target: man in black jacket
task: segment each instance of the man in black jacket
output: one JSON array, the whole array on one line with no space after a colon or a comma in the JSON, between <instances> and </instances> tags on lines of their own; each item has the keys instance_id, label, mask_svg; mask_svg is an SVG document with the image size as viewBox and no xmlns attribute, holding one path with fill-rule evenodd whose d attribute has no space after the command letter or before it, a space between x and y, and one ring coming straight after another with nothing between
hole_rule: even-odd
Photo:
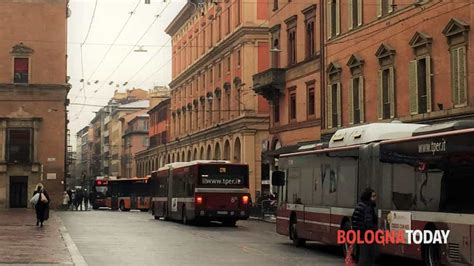
<instances>
[{"instance_id":1,"label":"man in black jacket","mask_svg":"<svg viewBox=\"0 0 474 266\"><path fill-rule=\"evenodd\" d=\"M375 232L377 229L377 215L375 210L376 202L376 195L375 191L371 188L366 188L360 197L361 201L357 205L352 216L352 229L358 231L362 238L366 231L370 230ZM364 244L359 246L359 254L358 265L374 265L375 261L374 260L376 255L375 246L374 244Z\"/></svg>"}]
</instances>

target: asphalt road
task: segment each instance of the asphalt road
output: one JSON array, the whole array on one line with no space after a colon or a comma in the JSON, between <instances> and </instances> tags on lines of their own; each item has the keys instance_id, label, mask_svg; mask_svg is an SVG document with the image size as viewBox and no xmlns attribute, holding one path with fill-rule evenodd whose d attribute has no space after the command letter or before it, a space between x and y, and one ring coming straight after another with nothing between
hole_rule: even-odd
<instances>
[{"instance_id":1,"label":"asphalt road","mask_svg":"<svg viewBox=\"0 0 474 266\"><path fill-rule=\"evenodd\" d=\"M293 246L287 237L275 234L275 224L258 221L239 221L236 227L225 227L217 223L204 226L190 226L168 221L156 220L148 213L100 210L83 212L62 212L58 213L81 254L89 265L241 265L343 265L344 261L337 248L308 243L307 247L299 248Z\"/></svg>"}]
</instances>

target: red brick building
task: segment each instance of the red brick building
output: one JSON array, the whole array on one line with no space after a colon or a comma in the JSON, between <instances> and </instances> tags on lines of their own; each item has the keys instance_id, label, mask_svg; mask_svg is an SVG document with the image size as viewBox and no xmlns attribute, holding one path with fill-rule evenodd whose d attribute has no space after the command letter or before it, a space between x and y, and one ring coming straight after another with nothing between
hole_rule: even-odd
<instances>
[{"instance_id":1,"label":"red brick building","mask_svg":"<svg viewBox=\"0 0 474 266\"><path fill-rule=\"evenodd\" d=\"M45 0L25 1L5 0L0 2L0 16L2 20L0 31L0 108L0 208L26 207L37 183L43 183L51 198L52 208L61 205L64 187L66 163L67 121L66 112L67 102L67 94L70 88L66 81L67 21L67 0Z\"/></svg>"},{"instance_id":2,"label":"red brick building","mask_svg":"<svg viewBox=\"0 0 474 266\"><path fill-rule=\"evenodd\" d=\"M321 24L318 6L319 1L274 1L268 5L271 49L268 54L271 60L269 69L258 73L253 76L253 90L257 93L264 96L269 102L272 108L269 131L270 135L266 142L264 156L266 171L264 177L269 185L270 170L276 169L277 163L276 159L280 153L295 150L302 146L319 140L321 124L320 99L321 90L320 81L321 57ZM269 190L268 184L265 188Z\"/></svg>"},{"instance_id":3,"label":"red brick building","mask_svg":"<svg viewBox=\"0 0 474 266\"><path fill-rule=\"evenodd\" d=\"M327 36L325 67L326 89L322 98L325 102L325 119L323 134L328 136L338 128L358 124L392 120L396 119L407 122L432 123L449 119L472 117L474 113L474 91L473 80L469 78L470 69L474 69L472 51L473 33L470 29L474 2L470 1L409 1L379 0L373 5L363 4L361 0L344 1L340 0L331 0L326 4Z\"/></svg>"}]
</instances>

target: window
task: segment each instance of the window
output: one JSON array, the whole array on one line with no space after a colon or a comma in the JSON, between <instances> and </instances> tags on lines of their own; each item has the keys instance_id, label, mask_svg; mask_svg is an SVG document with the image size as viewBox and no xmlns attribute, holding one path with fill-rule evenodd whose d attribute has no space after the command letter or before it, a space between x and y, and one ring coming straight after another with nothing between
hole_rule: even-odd
<instances>
[{"instance_id":1,"label":"window","mask_svg":"<svg viewBox=\"0 0 474 266\"><path fill-rule=\"evenodd\" d=\"M273 7L272 11L274 11L278 10L279 6L278 8L278 1L280 0L273 0Z\"/></svg>"},{"instance_id":2,"label":"window","mask_svg":"<svg viewBox=\"0 0 474 266\"><path fill-rule=\"evenodd\" d=\"M315 54L315 34L314 21L313 19L306 21L306 58L309 58Z\"/></svg>"},{"instance_id":3,"label":"window","mask_svg":"<svg viewBox=\"0 0 474 266\"><path fill-rule=\"evenodd\" d=\"M241 53L239 49L237 52L237 68L240 68L241 64Z\"/></svg>"},{"instance_id":4,"label":"window","mask_svg":"<svg viewBox=\"0 0 474 266\"><path fill-rule=\"evenodd\" d=\"M231 59L230 54L227 58L227 74L230 74L231 68Z\"/></svg>"},{"instance_id":5,"label":"window","mask_svg":"<svg viewBox=\"0 0 474 266\"><path fill-rule=\"evenodd\" d=\"M288 46L288 61L287 65L290 66L294 65L297 61L297 56L296 31L297 19L296 21L297 16L295 15L285 20L285 22L287 26L287 34L288 42L287 40Z\"/></svg>"},{"instance_id":6,"label":"window","mask_svg":"<svg viewBox=\"0 0 474 266\"><path fill-rule=\"evenodd\" d=\"M340 34L340 0L329 0L328 2L328 6L327 10L329 11L328 14L328 24L327 22L328 28L327 30L328 34L328 38L331 38L336 36Z\"/></svg>"},{"instance_id":7,"label":"window","mask_svg":"<svg viewBox=\"0 0 474 266\"><path fill-rule=\"evenodd\" d=\"M363 84L363 76L353 76L350 81L349 96L349 114L350 124L358 124L363 122L364 110L364 104L363 89L364 91Z\"/></svg>"},{"instance_id":8,"label":"window","mask_svg":"<svg viewBox=\"0 0 474 266\"><path fill-rule=\"evenodd\" d=\"M289 104L289 118L290 122L295 121L296 119L296 91L293 89L294 90L290 91Z\"/></svg>"},{"instance_id":9,"label":"window","mask_svg":"<svg viewBox=\"0 0 474 266\"><path fill-rule=\"evenodd\" d=\"M229 34L230 33L231 23L231 14L230 5L227 9L226 16L227 20L226 27L226 34Z\"/></svg>"},{"instance_id":10,"label":"window","mask_svg":"<svg viewBox=\"0 0 474 266\"><path fill-rule=\"evenodd\" d=\"M393 12L393 7L394 5L393 0L377 0L377 16L380 17L385 16Z\"/></svg>"},{"instance_id":11,"label":"window","mask_svg":"<svg viewBox=\"0 0 474 266\"><path fill-rule=\"evenodd\" d=\"M308 117L314 116L315 114L315 93L314 84L310 84L312 85L308 85L307 92L307 106L308 108L307 113Z\"/></svg>"},{"instance_id":12,"label":"window","mask_svg":"<svg viewBox=\"0 0 474 266\"><path fill-rule=\"evenodd\" d=\"M218 78L219 79L221 79L222 75L221 63L219 62L217 66Z\"/></svg>"},{"instance_id":13,"label":"window","mask_svg":"<svg viewBox=\"0 0 474 266\"><path fill-rule=\"evenodd\" d=\"M466 46L463 46L454 48L450 49L451 57L451 72L452 94L452 99L455 107L459 106L463 106L467 104L467 81L466 58Z\"/></svg>"},{"instance_id":14,"label":"window","mask_svg":"<svg viewBox=\"0 0 474 266\"><path fill-rule=\"evenodd\" d=\"M30 129L8 129L7 141L7 154L8 162L15 163L31 163L32 159L31 157L32 153L32 134Z\"/></svg>"},{"instance_id":15,"label":"window","mask_svg":"<svg viewBox=\"0 0 474 266\"><path fill-rule=\"evenodd\" d=\"M393 67L389 67L379 71L379 105L380 103L379 110L379 119L389 119L394 117L394 110L395 106L394 97L394 71Z\"/></svg>"},{"instance_id":16,"label":"window","mask_svg":"<svg viewBox=\"0 0 474 266\"><path fill-rule=\"evenodd\" d=\"M206 30L204 25L204 28L202 30L202 54L204 54L206 50Z\"/></svg>"},{"instance_id":17,"label":"window","mask_svg":"<svg viewBox=\"0 0 474 266\"><path fill-rule=\"evenodd\" d=\"M340 83L333 83L330 88L330 92L331 96L330 97L331 101L331 105L330 112L332 124L331 125L333 128L341 126L341 102L340 87Z\"/></svg>"},{"instance_id":18,"label":"window","mask_svg":"<svg viewBox=\"0 0 474 266\"><path fill-rule=\"evenodd\" d=\"M414 114L430 112L432 107L431 100L431 71L430 62L431 60L429 56L427 56L416 60L412 60L409 65L409 82L410 104L410 113Z\"/></svg>"},{"instance_id":19,"label":"window","mask_svg":"<svg viewBox=\"0 0 474 266\"><path fill-rule=\"evenodd\" d=\"M214 79L213 76L213 71L212 66L209 71L209 78L211 83L212 83Z\"/></svg>"},{"instance_id":20,"label":"window","mask_svg":"<svg viewBox=\"0 0 474 266\"><path fill-rule=\"evenodd\" d=\"M14 83L28 83L29 81L29 58L14 58Z\"/></svg>"},{"instance_id":21,"label":"window","mask_svg":"<svg viewBox=\"0 0 474 266\"><path fill-rule=\"evenodd\" d=\"M296 28L291 28L293 29L288 30L288 65L290 66L296 64Z\"/></svg>"},{"instance_id":22,"label":"window","mask_svg":"<svg viewBox=\"0 0 474 266\"><path fill-rule=\"evenodd\" d=\"M271 60L272 66L273 68L277 68L280 67L280 41L279 43L280 35L280 24L278 24L270 29L271 34L272 38L271 57L272 62Z\"/></svg>"},{"instance_id":23,"label":"window","mask_svg":"<svg viewBox=\"0 0 474 266\"><path fill-rule=\"evenodd\" d=\"M349 0L349 14L348 12L349 18L349 29L357 28L358 27L362 25L362 0Z\"/></svg>"},{"instance_id":24,"label":"window","mask_svg":"<svg viewBox=\"0 0 474 266\"><path fill-rule=\"evenodd\" d=\"M222 18L221 20L222 15L219 12L218 19L218 41L222 40L221 39L222 29Z\"/></svg>"},{"instance_id":25,"label":"window","mask_svg":"<svg viewBox=\"0 0 474 266\"><path fill-rule=\"evenodd\" d=\"M237 26L241 24L241 7L242 3L241 1L243 0L236 0L237 2L237 12L236 16L237 22L236 24Z\"/></svg>"},{"instance_id":26,"label":"window","mask_svg":"<svg viewBox=\"0 0 474 266\"><path fill-rule=\"evenodd\" d=\"M273 113L274 123L279 123L280 119L280 102L279 104L280 99L278 98L277 98L273 100Z\"/></svg>"}]
</instances>

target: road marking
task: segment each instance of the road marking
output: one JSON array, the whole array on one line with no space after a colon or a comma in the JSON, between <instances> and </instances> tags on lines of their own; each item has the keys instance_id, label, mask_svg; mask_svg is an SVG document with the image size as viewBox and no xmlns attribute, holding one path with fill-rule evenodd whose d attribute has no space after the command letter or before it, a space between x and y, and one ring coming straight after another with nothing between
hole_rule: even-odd
<instances>
[{"instance_id":1,"label":"road marking","mask_svg":"<svg viewBox=\"0 0 474 266\"><path fill-rule=\"evenodd\" d=\"M59 216L58 218L61 224L59 229L68 249L69 252L73 261L74 265L81 266L86 266L88 265L75 244L61 220Z\"/></svg>"}]
</instances>

